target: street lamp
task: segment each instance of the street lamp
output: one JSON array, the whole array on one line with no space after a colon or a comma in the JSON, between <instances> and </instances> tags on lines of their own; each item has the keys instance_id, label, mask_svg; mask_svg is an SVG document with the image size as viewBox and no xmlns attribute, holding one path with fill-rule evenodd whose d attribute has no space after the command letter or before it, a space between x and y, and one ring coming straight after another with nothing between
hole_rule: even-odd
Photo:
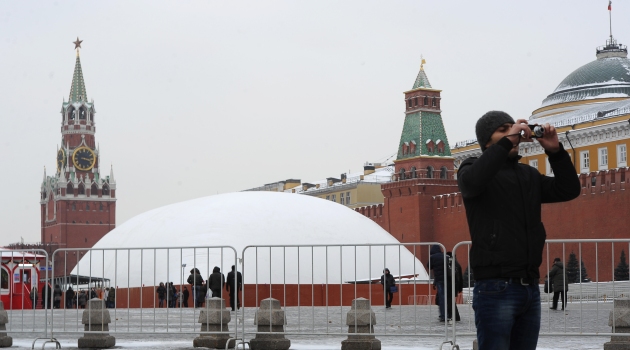
<instances>
[{"instance_id":1,"label":"street lamp","mask_svg":"<svg viewBox=\"0 0 630 350\"><path fill-rule=\"evenodd\" d=\"M180 282L180 293L183 293L184 286L183 284L184 270L187 265L185 264L187 263L182 263L181 268L182 266L182 272ZM180 296L178 296L178 299L183 301L183 295L180 299ZM182 303L180 300L180 308L182 308Z\"/></svg>"}]
</instances>

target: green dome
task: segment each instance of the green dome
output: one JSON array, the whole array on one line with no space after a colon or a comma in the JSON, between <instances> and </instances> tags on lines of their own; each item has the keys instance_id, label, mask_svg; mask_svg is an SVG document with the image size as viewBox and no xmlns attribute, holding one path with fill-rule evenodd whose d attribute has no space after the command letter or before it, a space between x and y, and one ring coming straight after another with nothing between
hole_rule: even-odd
<instances>
[{"instance_id":1,"label":"green dome","mask_svg":"<svg viewBox=\"0 0 630 350\"><path fill-rule=\"evenodd\" d=\"M542 103L542 107L569 102L602 98L621 97L630 97L630 60L625 57L602 57L577 69L566 77L558 86L553 93L548 96Z\"/></svg>"}]
</instances>

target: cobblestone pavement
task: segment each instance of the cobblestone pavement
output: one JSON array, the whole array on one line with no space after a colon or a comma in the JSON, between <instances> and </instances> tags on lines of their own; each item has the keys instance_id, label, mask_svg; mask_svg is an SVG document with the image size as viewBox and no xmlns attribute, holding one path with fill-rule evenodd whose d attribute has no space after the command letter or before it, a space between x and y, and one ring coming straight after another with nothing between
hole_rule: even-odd
<instances>
[{"instance_id":1,"label":"cobblestone pavement","mask_svg":"<svg viewBox=\"0 0 630 350\"><path fill-rule=\"evenodd\" d=\"M197 321L200 309L109 309L112 319L109 332L117 338L117 348L178 349L192 349L192 339L198 335L199 325ZM565 312L549 310L547 305L543 305L539 349L601 349L609 338L600 336L584 336L579 333L611 332L607 324L612 303L587 303L581 304L570 304ZM382 307L374 307L377 321L375 331L385 349L438 349L444 340L447 330L451 340L453 330L437 320L437 306L394 306L387 310ZM348 330L344 318L350 307L285 307L287 322L286 331L292 342L292 349L338 349ZM54 324L54 334L62 344L63 348L76 348L78 337L82 336L83 330L81 323L82 310L55 310L53 317L49 314L47 320L43 310L26 310L22 311L9 311L10 322L7 326L9 334L14 338L14 348L30 348L34 339L44 335L44 326ZM458 305L462 320L456 324L457 342L462 349L471 349L474 337L474 324L472 308L468 305ZM253 323L255 309L247 308L244 313L240 311L229 324L229 331L234 332L238 328L239 338L245 330L245 339L252 339L256 330ZM35 347L40 348L43 341L38 341ZM558 336L551 333L567 333ZM55 348L50 343L46 348Z\"/></svg>"}]
</instances>

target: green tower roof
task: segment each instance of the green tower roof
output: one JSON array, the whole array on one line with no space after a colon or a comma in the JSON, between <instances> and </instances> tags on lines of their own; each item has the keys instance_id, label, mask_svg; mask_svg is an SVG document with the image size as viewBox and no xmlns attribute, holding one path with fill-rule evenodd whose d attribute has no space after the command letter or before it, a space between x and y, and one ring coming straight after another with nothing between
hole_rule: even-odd
<instances>
[{"instance_id":1,"label":"green tower roof","mask_svg":"<svg viewBox=\"0 0 630 350\"><path fill-rule=\"evenodd\" d=\"M420 70L418 74L414 84L412 90L419 88L427 88L431 89L432 88L427 76L422 66L421 66Z\"/></svg>"},{"instance_id":2,"label":"green tower roof","mask_svg":"<svg viewBox=\"0 0 630 350\"><path fill-rule=\"evenodd\" d=\"M77 51L75 66L69 99L70 103L78 101L87 101L87 94L83 77L80 59L79 51Z\"/></svg>"}]
</instances>

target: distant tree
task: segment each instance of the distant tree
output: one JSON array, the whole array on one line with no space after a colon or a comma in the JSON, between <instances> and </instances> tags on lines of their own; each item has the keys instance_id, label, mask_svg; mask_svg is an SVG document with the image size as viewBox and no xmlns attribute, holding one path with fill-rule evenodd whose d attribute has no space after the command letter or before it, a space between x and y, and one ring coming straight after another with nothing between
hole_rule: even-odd
<instances>
[{"instance_id":1,"label":"distant tree","mask_svg":"<svg viewBox=\"0 0 630 350\"><path fill-rule=\"evenodd\" d=\"M579 283L580 281L579 270L579 265L578 261L574 252L571 252L569 256L569 260L566 264L565 269L568 283Z\"/></svg>"},{"instance_id":2,"label":"distant tree","mask_svg":"<svg viewBox=\"0 0 630 350\"><path fill-rule=\"evenodd\" d=\"M473 287L475 282L473 274L471 270L470 271L468 266L464 271L463 276L463 286L464 288ZM470 283L469 285L469 281L470 279Z\"/></svg>"},{"instance_id":3,"label":"distant tree","mask_svg":"<svg viewBox=\"0 0 630 350\"><path fill-rule=\"evenodd\" d=\"M625 281L630 279L629 272L629 266L626 260L625 250L622 250L621 253L620 257L620 261L616 268L615 267L614 276L614 280L617 281Z\"/></svg>"}]
</instances>

